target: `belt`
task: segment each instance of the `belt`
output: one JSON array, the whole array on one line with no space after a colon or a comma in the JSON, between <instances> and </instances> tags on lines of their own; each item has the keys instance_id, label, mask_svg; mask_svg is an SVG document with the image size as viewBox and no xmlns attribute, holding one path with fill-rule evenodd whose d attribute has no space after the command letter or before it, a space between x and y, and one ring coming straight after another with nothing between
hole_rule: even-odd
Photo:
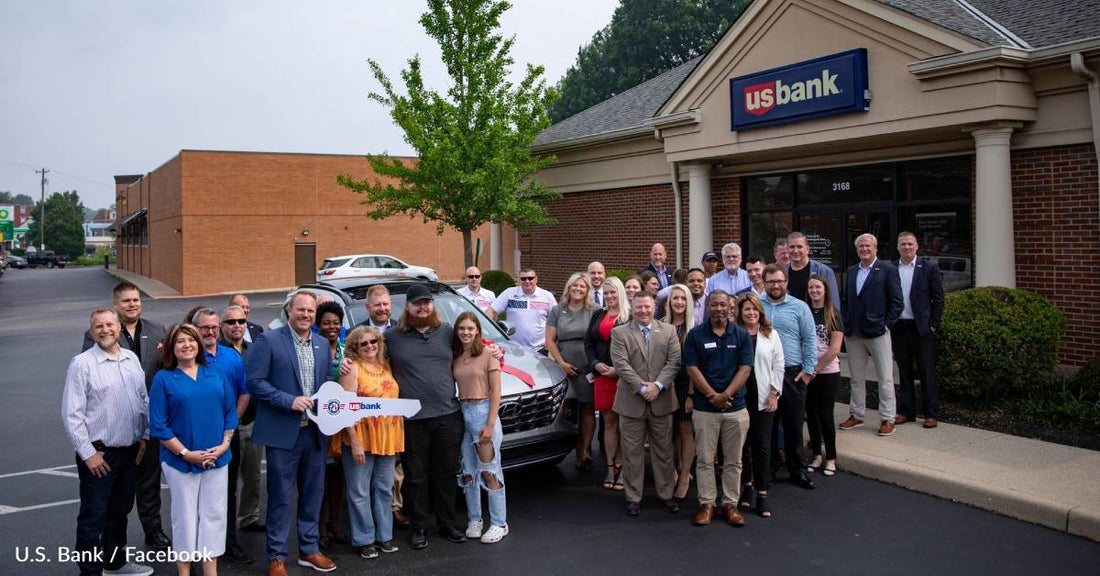
<instances>
[{"instance_id":1,"label":"belt","mask_svg":"<svg viewBox=\"0 0 1100 576\"><path fill-rule=\"evenodd\" d=\"M98 451L102 452L106 452L110 450L123 450L135 448L139 445L139 441L127 446L117 446L119 447L105 445L102 441L97 441L92 442L93 447Z\"/></svg>"}]
</instances>

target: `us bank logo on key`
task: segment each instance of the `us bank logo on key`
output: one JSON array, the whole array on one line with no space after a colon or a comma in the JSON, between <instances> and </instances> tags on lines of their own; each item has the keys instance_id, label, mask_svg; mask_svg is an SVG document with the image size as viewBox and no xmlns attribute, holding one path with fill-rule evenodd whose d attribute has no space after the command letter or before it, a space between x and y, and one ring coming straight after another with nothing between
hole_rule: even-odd
<instances>
[{"instance_id":1,"label":"us bank logo on key","mask_svg":"<svg viewBox=\"0 0 1100 576\"><path fill-rule=\"evenodd\" d=\"M868 89L867 50L861 48L730 79L731 127L732 131L782 124L835 115L869 110L870 93Z\"/></svg>"}]
</instances>

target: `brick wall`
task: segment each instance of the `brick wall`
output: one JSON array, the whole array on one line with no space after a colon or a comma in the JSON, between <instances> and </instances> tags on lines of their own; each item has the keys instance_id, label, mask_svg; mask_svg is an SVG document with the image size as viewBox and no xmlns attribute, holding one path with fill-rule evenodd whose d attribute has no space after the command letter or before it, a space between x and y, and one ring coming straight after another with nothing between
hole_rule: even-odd
<instances>
[{"instance_id":1,"label":"brick wall","mask_svg":"<svg viewBox=\"0 0 1100 576\"><path fill-rule=\"evenodd\" d=\"M1100 224L1098 216L1097 162L1092 145L1012 151L1013 208L1016 239L1017 287L1041 294L1061 309L1067 319L1067 333L1059 359L1061 363L1079 365L1100 353Z\"/></svg>"}]
</instances>

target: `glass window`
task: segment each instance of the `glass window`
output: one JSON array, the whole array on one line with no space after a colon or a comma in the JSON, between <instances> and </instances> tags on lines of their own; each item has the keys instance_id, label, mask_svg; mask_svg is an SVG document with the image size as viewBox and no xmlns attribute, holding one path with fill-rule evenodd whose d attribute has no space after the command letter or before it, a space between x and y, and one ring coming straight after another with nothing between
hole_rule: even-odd
<instances>
[{"instance_id":1,"label":"glass window","mask_svg":"<svg viewBox=\"0 0 1100 576\"><path fill-rule=\"evenodd\" d=\"M751 177L746 179L746 186L749 209L770 209L789 208L793 206L794 177L791 173L783 175L778 175Z\"/></svg>"},{"instance_id":2,"label":"glass window","mask_svg":"<svg viewBox=\"0 0 1100 576\"><path fill-rule=\"evenodd\" d=\"M379 268L392 269L403 269L406 267L398 261L392 258L383 256L378 258Z\"/></svg>"},{"instance_id":3,"label":"glass window","mask_svg":"<svg viewBox=\"0 0 1100 576\"><path fill-rule=\"evenodd\" d=\"M333 259L327 259L325 260L321 269L325 270L338 267L343 265L348 262L351 258L335 258Z\"/></svg>"},{"instance_id":4,"label":"glass window","mask_svg":"<svg viewBox=\"0 0 1100 576\"><path fill-rule=\"evenodd\" d=\"M352 265L352 267L357 268L377 268L376 263L374 257L359 257Z\"/></svg>"},{"instance_id":5,"label":"glass window","mask_svg":"<svg viewBox=\"0 0 1100 576\"><path fill-rule=\"evenodd\" d=\"M894 173L892 165L851 167L802 173L797 175L798 191L798 201L800 205L813 204L829 204L874 201L893 201Z\"/></svg>"},{"instance_id":6,"label":"glass window","mask_svg":"<svg viewBox=\"0 0 1100 576\"><path fill-rule=\"evenodd\" d=\"M840 270L843 266L842 254L844 240L843 223L840 212L826 212L813 214L800 214L799 219L799 230L806 235L810 258L825 263L835 270Z\"/></svg>"},{"instance_id":7,"label":"glass window","mask_svg":"<svg viewBox=\"0 0 1100 576\"><path fill-rule=\"evenodd\" d=\"M931 206L905 207L898 209L898 223L899 229L913 232L917 237L919 255L927 258L939 266L944 283L945 292L973 287L973 267L974 249L972 241L972 226L970 204L940 205Z\"/></svg>"},{"instance_id":8,"label":"glass window","mask_svg":"<svg viewBox=\"0 0 1100 576\"><path fill-rule=\"evenodd\" d=\"M909 162L901 164L899 201L962 199L970 199L972 176L972 160L969 156L961 158L948 158Z\"/></svg>"},{"instance_id":9,"label":"glass window","mask_svg":"<svg viewBox=\"0 0 1100 576\"><path fill-rule=\"evenodd\" d=\"M785 238L792 230L792 214L788 211L778 213L765 213L748 215L749 242L743 248L743 258L752 255L762 256L767 262L773 261L773 249L775 241L780 238Z\"/></svg>"}]
</instances>

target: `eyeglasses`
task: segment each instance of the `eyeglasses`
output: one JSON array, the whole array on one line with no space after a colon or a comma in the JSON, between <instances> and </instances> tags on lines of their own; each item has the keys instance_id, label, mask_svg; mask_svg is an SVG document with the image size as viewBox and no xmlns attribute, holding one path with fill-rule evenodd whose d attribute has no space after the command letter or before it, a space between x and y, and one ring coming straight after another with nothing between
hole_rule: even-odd
<instances>
[{"instance_id":1,"label":"eyeglasses","mask_svg":"<svg viewBox=\"0 0 1100 576\"><path fill-rule=\"evenodd\" d=\"M534 281L538 277L532 276L528 276L526 277L520 277L519 279L524 282Z\"/></svg>"},{"instance_id":2,"label":"eyeglasses","mask_svg":"<svg viewBox=\"0 0 1100 576\"><path fill-rule=\"evenodd\" d=\"M766 285L773 286L778 286L786 283L786 280L767 280L764 282Z\"/></svg>"},{"instance_id":3,"label":"eyeglasses","mask_svg":"<svg viewBox=\"0 0 1100 576\"><path fill-rule=\"evenodd\" d=\"M199 329L200 332L217 332L219 329L219 327L215 325L216 326L200 326Z\"/></svg>"},{"instance_id":4,"label":"eyeglasses","mask_svg":"<svg viewBox=\"0 0 1100 576\"><path fill-rule=\"evenodd\" d=\"M481 275L467 275L467 278L470 279L480 279L481 277Z\"/></svg>"},{"instance_id":5,"label":"eyeglasses","mask_svg":"<svg viewBox=\"0 0 1100 576\"><path fill-rule=\"evenodd\" d=\"M222 322L228 325L242 325L246 324L247 320L245 319L224 319Z\"/></svg>"},{"instance_id":6,"label":"eyeglasses","mask_svg":"<svg viewBox=\"0 0 1100 576\"><path fill-rule=\"evenodd\" d=\"M378 345L378 339L376 338L374 339L364 340L360 341L359 346L361 348L366 348L367 346Z\"/></svg>"}]
</instances>

